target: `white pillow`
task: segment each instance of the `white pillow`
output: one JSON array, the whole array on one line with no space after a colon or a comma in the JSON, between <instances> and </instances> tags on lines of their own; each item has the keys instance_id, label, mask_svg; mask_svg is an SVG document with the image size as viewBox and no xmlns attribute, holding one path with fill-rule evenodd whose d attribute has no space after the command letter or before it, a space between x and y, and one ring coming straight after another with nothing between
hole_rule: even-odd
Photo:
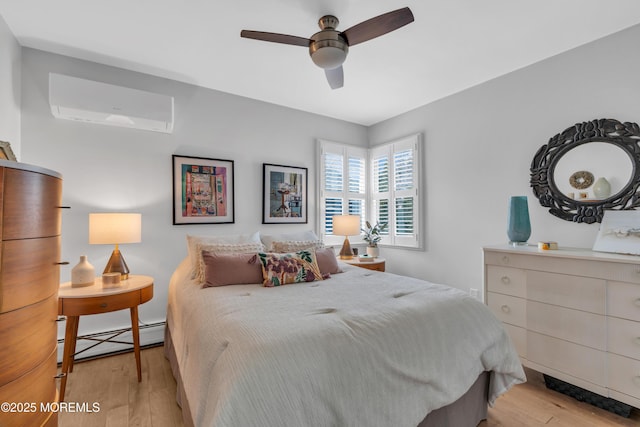
<instances>
[{"instance_id":1,"label":"white pillow","mask_svg":"<svg viewBox=\"0 0 640 427\"><path fill-rule=\"evenodd\" d=\"M197 248L197 244L215 244L219 245L226 244L261 243L260 232L256 232L252 234L222 235L224 236L209 236L187 235L187 243L188 255L191 267L191 278L195 278L201 256Z\"/></svg>"},{"instance_id":2,"label":"white pillow","mask_svg":"<svg viewBox=\"0 0 640 427\"><path fill-rule=\"evenodd\" d=\"M272 245L274 241L314 241L319 240L318 236L311 230L301 232L296 232L284 233L269 235L261 235L260 237L267 251L273 251Z\"/></svg>"}]
</instances>

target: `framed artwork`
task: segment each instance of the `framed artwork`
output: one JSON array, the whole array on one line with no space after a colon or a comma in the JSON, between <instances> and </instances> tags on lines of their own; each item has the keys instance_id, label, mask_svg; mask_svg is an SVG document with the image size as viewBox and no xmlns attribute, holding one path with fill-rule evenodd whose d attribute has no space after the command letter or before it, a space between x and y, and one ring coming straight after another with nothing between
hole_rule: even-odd
<instances>
[{"instance_id":1,"label":"framed artwork","mask_svg":"<svg viewBox=\"0 0 640 427\"><path fill-rule=\"evenodd\" d=\"M602 219L599 232L593 247L593 251L609 252L625 254L640 255L640 211L632 210L605 210Z\"/></svg>"},{"instance_id":2,"label":"framed artwork","mask_svg":"<svg viewBox=\"0 0 640 427\"><path fill-rule=\"evenodd\" d=\"M234 161L208 158L173 155L173 225L194 224L234 223Z\"/></svg>"},{"instance_id":3,"label":"framed artwork","mask_svg":"<svg viewBox=\"0 0 640 427\"><path fill-rule=\"evenodd\" d=\"M2 159L12 161L16 161L16 159L15 155L12 150L9 142L0 141L0 159Z\"/></svg>"},{"instance_id":4,"label":"framed artwork","mask_svg":"<svg viewBox=\"0 0 640 427\"><path fill-rule=\"evenodd\" d=\"M307 223L308 219L307 212L308 197L307 192L307 168L270 164L263 164L263 217L262 224L268 224Z\"/></svg>"}]
</instances>

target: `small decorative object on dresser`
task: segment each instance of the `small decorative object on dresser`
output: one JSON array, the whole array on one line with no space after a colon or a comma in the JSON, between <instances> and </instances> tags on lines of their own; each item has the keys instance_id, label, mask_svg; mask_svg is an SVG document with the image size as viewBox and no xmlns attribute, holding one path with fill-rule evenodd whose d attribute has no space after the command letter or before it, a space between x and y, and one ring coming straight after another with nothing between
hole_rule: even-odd
<instances>
[{"instance_id":1,"label":"small decorative object on dresser","mask_svg":"<svg viewBox=\"0 0 640 427\"><path fill-rule=\"evenodd\" d=\"M510 203L508 217L508 225L507 232L511 245L515 246L520 245L526 245L531 233L531 228L528 209L527 196L512 196L510 199Z\"/></svg>"},{"instance_id":2,"label":"small decorative object on dresser","mask_svg":"<svg viewBox=\"0 0 640 427\"><path fill-rule=\"evenodd\" d=\"M608 198L611 194L611 186L608 180L604 177L600 177L594 182L593 190L595 198L599 199L603 199Z\"/></svg>"}]
</instances>

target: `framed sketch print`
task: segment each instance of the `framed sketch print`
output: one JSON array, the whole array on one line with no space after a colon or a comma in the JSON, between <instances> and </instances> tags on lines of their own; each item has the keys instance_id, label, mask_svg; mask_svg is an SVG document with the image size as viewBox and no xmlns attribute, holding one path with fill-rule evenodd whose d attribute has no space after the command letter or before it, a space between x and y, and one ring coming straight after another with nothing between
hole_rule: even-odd
<instances>
[{"instance_id":1,"label":"framed sketch print","mask_svg":"<svg viewBox=\"0 0 640 427\"><path fill-rule=\"evenodd\" d=\"M604 210L599 232L593 247L594 251L618 253L636 255L640 255L640 211L632 210Z\"/></svg>"},{"instance_id":2,"label":"framed sketch print","mask_svg":"<svg viewBox=\"0 0 640 427\"><path fill-rule=\"evenodd\" d=\"M230 160L213 159L209 158L173 155L173 225L193 224L234 223L234 162Z\"/></svg>"},{"instance_id":3,"label":"framed sketch print","mask_svg":"<svg viewBox=\"0 0 640 427\"><path fill-rule=\"evenodd\" d=\"M263 168L263 224L276 223L307 223L307 204L308 200L307 189L307 168L270 164L264 163Z\"/></svg>"}]
</instances>

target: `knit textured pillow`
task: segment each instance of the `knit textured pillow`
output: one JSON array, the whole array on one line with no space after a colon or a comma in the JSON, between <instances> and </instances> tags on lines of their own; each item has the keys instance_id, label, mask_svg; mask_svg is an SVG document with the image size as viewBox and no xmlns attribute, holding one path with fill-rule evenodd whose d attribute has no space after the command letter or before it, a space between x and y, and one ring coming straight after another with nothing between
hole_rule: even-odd
<instances>
[{"instance_id":1,"label":"knit textured pillow","mask_svg":"<svg viewBox=\"0 0 640 427\"><path fill-rule=\"evenodd\" d=\"M304 250L292 253L267 253L259 252L258 257L262 265L263 283L264 287L272 287L295 283L323 280L322 275L318 266L315 253L308 250Z\"/></svg>"},{"instance_id":2,"label":"knit textured pillow","mask_svg":"<svg viewBox=\"0 0 640 427\"><path fill-rule=\"evenodd\" d=\"M310 240L296 241L291 240L287 241L274 241L272 244L272 252L283 253L296 252L304 250L319 249L324 248L324 243L320 240Z\"/></svg>"}]
</instances>

